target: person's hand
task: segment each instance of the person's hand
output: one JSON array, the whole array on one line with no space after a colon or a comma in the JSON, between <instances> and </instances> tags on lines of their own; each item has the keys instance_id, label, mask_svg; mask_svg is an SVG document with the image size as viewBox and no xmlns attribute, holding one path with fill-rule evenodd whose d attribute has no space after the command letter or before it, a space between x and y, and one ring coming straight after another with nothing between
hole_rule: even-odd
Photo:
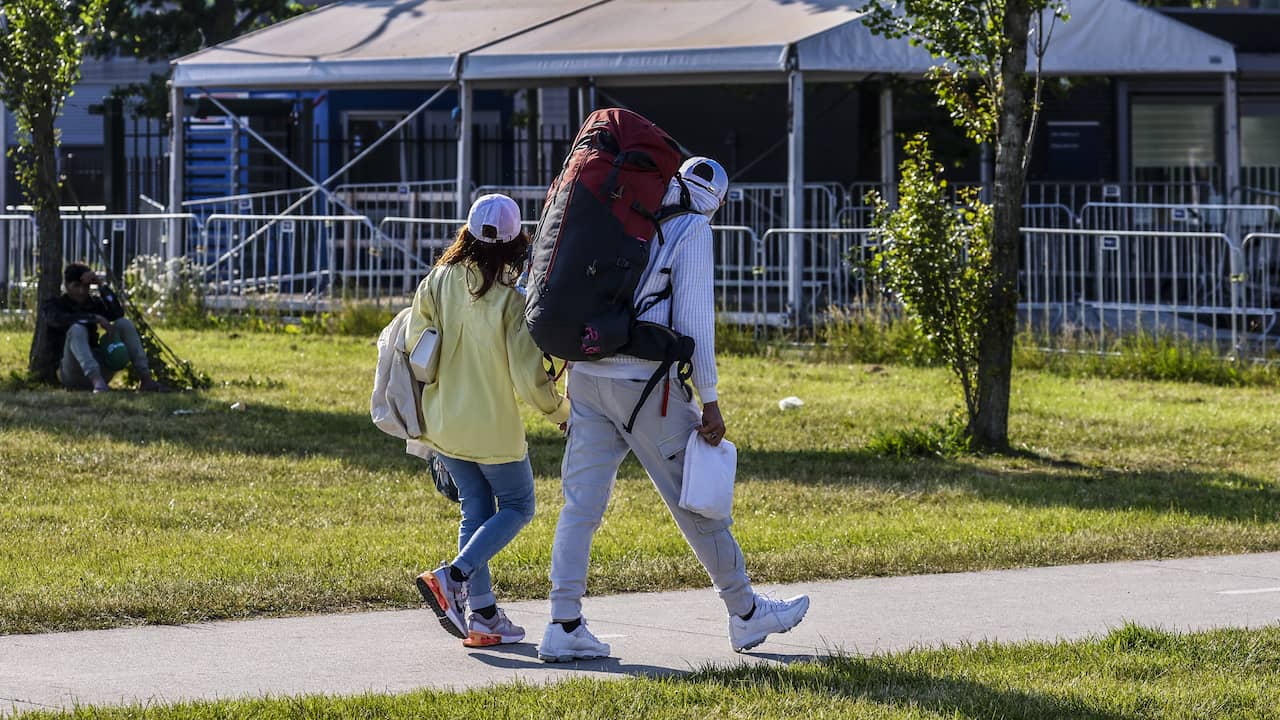
<instances>
[{"instance_id":1,"label":"person's hand","mask_svg":"<svg viewBox=\"0 0 1280 720\"><path fill-rule=\"evenodd\" d=\"M105 332L110 332L112 328L112 322L103 316L99 315L96 318L96 322L101 329Z\"/></svg>"},{"instance_id":2,"label":"person's hand","mask_svg":"<svg viewBox=\"0 0 1280 720\"><path fill-rule=\"evenodd\" d=\"M558 428L561 433L567 435L568 428L568 424L566 420L566 422L559 423Z\"/></svg>"},{"instance_id":3,"label":"person's hand","mask_svg":"<svg viewBox=\"0 0 1280 720\"><path fill-rule=\"evenodd\" d=\"M713 446L718 446L725 436L726 428L717 402L710 402L703 405L702 423L695 428L705 442Z\"/></svg>"}]
</instances>

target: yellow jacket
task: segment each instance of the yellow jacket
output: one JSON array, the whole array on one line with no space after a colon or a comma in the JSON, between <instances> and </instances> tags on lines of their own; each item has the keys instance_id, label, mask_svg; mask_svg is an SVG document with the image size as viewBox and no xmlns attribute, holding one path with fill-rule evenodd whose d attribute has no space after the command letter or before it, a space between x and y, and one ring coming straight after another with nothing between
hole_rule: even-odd
<instances>
[{"instance_id":1,"label":"yellow jacket","mask_svg":"<svg viewBox=\"0 0 1280 720\"><path fill-rule=\"evenodd\" d=\"M516 402L516 394L554 424L568 420L569 405L544 369L542 352L534 344L524 320L524 297L518 290L496 283L478 300L471 296L467 279L479 286L480 274L466 263L434 268L417 288L407 330L406 349L410 352L425 328L437 328L439 337L435 372L422 391L423 434L421 440L449 457L487 464L511 463L525 458L527 449L523 423Z\"/></svg>"}]
</instances>

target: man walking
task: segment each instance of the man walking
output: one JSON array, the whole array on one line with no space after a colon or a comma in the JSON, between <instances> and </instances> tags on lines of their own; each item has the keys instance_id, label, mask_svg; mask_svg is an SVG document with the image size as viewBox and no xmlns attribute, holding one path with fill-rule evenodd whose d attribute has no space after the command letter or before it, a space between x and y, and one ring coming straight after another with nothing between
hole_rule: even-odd
<instances>
[{"instance_id":1,"label":"man walking","mask_svg":"<svg viewBox=\"0 0 1280 720\"><path fill-rule=\"evenodd\" d=\"M647 471L681 531L711 579L728 612L728 633L733 650L740 652L761 644L769 634L788 631L802 620L810 601L804 595L780 601L755 593L746 572L741 549L729 529L732 520L712 520L678 507L682 483L697 480L683 477L685 445L695 429L704 441L717 446L726 435L716 388L713 241L709 220L723 203L728 187L727 173L716 161L697 156L685 162L669 186L662 205L684 209L662 223L664 242L651 242L649 263L635 294L640 320L661 323L695 340L691 376L702 406L694 402L677 376L667 380L639 410L630 433L624 429L658 363L623 355L573 365L568 382L571 410L562 474L564 500L553 545L550 594L552 619L537 650L540 658L548 662L607 657L611 648L589 632L581 613L593 534L601 524L621 462L632 451ZM670 296L654 304L644 300L664 296L669 285Z\"/></svg>"}]
</instances>

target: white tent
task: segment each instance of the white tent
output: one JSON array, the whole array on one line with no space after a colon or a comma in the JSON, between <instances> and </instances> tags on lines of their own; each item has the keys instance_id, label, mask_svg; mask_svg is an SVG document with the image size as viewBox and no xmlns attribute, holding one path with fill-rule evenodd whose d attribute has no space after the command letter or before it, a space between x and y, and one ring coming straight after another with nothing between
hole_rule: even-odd
<instances>
[{"instance_id":1,"label":"white tent","mask_svg":"<svg viewBox=\"0 0 1280 720\"><path fill-rule=\"evenodd\" d=\"M632 84L788 82L789 88L789 222L794 228L803 224L803 85L808 80L855 80L875 75L918 77L937 62L918 46L872 34L863 23L860 0L344 0L174 62L174 117L180 115L182 88L236 89L241 88L435 87L453 82L459 83L462 128L469 130L473 86L522 87L534 84ZM1224 77L1228 184L1239 171L1233 46L1127 0L1066 0L1071 21L1054 23L1043 70L1052 76L1211 75ZM894 173L891 100L886 89L881 99L882 174L888 180ZM465 214L471 152L470 131L459 135L459 215ZM799 298L799 264L793 264L793 301ZM176 209L182 184L172 181L170 202Z\"/></svg>"},{"instance_id":2,"label":"white tent","mask_svg":"<svg viewBox=\"0 0 1280 720\"><path fill-rule=\"evenodd\" d=\"M343 0L174 61L173 83L178 87L289 89L357 87L423 87L451 83L457 79L456 61L467 52L549 22L592 4L586 0Z\"/></svg>"},{"instance_id":3,"label":"white tent","mask_svg":"<svg viewBox=\"0 0 1280 720\"><path fill-rule=\"evenodd\" d=\"M873 74L917 76L936 63L923 49L873 35L861 21L861 0L469 0L341 0L312 12L174 61L174 84L179 87L253 88L428 87L461 80L511 85L520 82L574 81L588 76L610 84L684 81L752 82L798 69L818 79L855 79ZM1051 75L1125 75L1227 73L1237 69L1232 45L1128 0L1069 0L1070 22L1056 24L1043 69Z\"/></svg>"}]
</instances>

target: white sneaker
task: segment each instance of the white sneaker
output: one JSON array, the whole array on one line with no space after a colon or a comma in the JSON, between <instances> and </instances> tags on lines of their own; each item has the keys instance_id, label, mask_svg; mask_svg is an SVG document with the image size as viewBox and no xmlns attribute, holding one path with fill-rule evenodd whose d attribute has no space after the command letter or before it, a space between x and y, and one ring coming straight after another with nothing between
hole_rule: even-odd
<instances>
[{"instance_id":1,"label":"white sneaker","mask_svg":"<svg viewBox=\"0 0 1280 720\"><path fill-rule=\"evenodd\" d=\"M776 600L765 595L757 594L755 598L755 611L748 621L736 615L729 615L729 635L732 647L735 652L742 652L760 645L770 634L787 632L799 624L809 608L809 598L804 594L784 600Z\"/></svg>"},{"instance_id":2,"label":"white sneaker","mask_svg":"<svg viewBox=\"0 0 1280 720\"><path fill-rule=\"evenodd\" d=\"M589 631L585 619L572 633L567 633L559 623L549 623L538 648L538 657L545 662L564 662L578 660L605 658L610 656L610 646L600 641Z\"/></svg>"}]
</instances>

